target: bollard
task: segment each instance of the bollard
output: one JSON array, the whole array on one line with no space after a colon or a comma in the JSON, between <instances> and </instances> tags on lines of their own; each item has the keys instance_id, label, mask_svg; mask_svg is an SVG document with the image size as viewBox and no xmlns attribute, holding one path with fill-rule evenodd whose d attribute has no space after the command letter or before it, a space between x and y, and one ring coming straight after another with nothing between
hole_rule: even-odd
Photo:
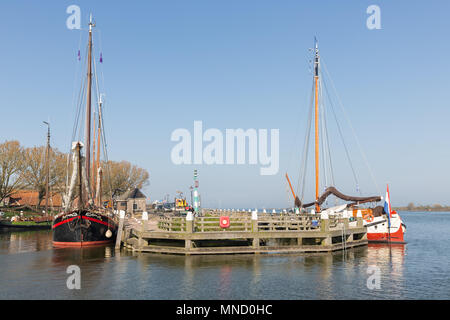
<instances>
[{"instance_id":1,"label":"bollard","mask_svg":"<svg viewBox=\"0 0 450 320\"><path fill-rule=\"evenodd\" d=\"M189 211L186 216L186 232L189 233L193 233L194 231L194 218L192 212Z\"/></svg>"},{"instance_id":2,"label":"bollard","mask_svg":"<svg viewBox=\"0 0 450 320\"><path fill-rule=\"evenodd\" d=\"M125 212L122 210L120 210L119 213L119 225L117 234L116 239L115 250L120 250L121 243L122 237L122 233L124 222Z\"/></svg>"},{"instance_id":3,"label":"bollard","mask_svg":"<svg viewBox=\"0 0 450 320\"><path fill-rule=\"evenodd\" d=\"M349 228L349 212L346 210L344 210L342 216L343 218L344 230L348 230Z\"/></svg>"},{"instance_id":4,"label":"bollard","mask_svg":"<svg viewBox=\"0 0 450 320\"><path fill-rule=\"evenodd\" d=\"M142 215L142 232L143 232L147 229L148 223L148 212L144 211Z\"/></svg>"},{"instance_id":5,"label":"bollard","mask_svg":"<svg viewBox=\"0 0 450 320\"><path fill-rule=\"evenodd\" d=\"M359 227L363 227L363 219L361 210L358 210L357 213L357 226Z\"/></svg>"},{"instance_id":6,"label":"bollard","mask_svg":"<svg viewBox=\"0 0 450 320\"><path fill-rule=\"evenodd\" d=\"M329 231L329 216L327 212L326 211L322 211L324 212L321 212L321 232L326 233L330 232ZM325 238L322 239L322 245L326 246L332 244L332 240L330 235L328 233Z\"/></svg>"},{"instance_id":7,"label":"bollard","mask_svg":"<svg viewBox=\"0 0 450 320\"><path fill-rule=\"evenodd\" d=\"M142 214L141 228L141 232L139 234L138 241L138 245L139 249L141 249L144 243L143 239L142 238L143 233L144 233L147 228L148 220L148 214L145 210Z\"/></svg>"},{"instance_id":8,"label":"bollard","mask_svg":"<svg viewBox=\"0 0 450 320\"><path fill-rule=\"evenodd\" d=\"M192 212L189 211L186 216L186 233L188 233L190 234L194 232L194 217L192 213ZM185 248L186 250L190 250L192 247L192 240L190 239L185 239Z\"/></svg>"},{"instance_id":9,"label":"bollard","mask_svg":"<svg viewBox=\"0 0 450 320\"><path fill-rule=\"evenodd\" d=\"M329 230L329 217L327 212L325 211L324 210L321 214L321 231L324 232L328 232Z\"/></svg>"},{"instance_id":10,"label":"bollard","mask_svg":"<svg viewBox=\"0 0 450 320\"><path fill-rule=\"evenodd\" d=\"M257 233L258 231L258 214L257 210L256 210L252 212L251 221L252 219L252 231L253 233ZM252 244L254 249L258 249L259 247L259 238L254 236Z\"/></svg>"}]
</instances>

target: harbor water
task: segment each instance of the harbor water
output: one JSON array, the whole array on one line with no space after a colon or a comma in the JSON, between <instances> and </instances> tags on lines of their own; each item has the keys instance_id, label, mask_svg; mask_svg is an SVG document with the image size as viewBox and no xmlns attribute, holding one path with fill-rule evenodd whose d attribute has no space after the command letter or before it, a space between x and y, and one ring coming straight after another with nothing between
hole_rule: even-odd
<instances>
[{"instance_id":1,"label":"harbor water","mask_svg":"<svg viewBox=\"0 0 450 320\"><path fill-rule=\"evenodd\" d=\"M450 263L450 213L426 212L400 212L407 226L406 245L373 245L334 253L307 255L297 254L228 255L200 256L178 256L142 253L115 252L113 247L107 246L77 249L73 248L52 248L51 231L0 231L0 299L221 299L444 299L450 299L450 278L448 274ZM79 266L81 273L81 289L68 289L67 282L69 275L66 269L72 265Z\"/></svg>"}]
</instances>

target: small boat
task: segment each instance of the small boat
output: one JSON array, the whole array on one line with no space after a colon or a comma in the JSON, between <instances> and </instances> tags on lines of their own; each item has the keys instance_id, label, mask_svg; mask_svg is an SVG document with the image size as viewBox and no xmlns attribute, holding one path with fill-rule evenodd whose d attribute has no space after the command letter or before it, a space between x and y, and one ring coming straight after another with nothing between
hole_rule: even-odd
<instances>
[{"instance_id":1,"label":"small boat","mask_svg":"<svg viewBox=\"0 0 450 320\"><path fill-rule=\"evenodd\" d=\"M102 107L101 93L96 95L99 96L97 129L94 127L94 145L91 150L91 124L92 112L91 103L92 81L93 69L92 48L92 29L95 25L90 17L89 26L89 35L87 65L86 95L85 132L85 143L78 141L73 142L71 150L73 169L70 184L64 197L64 210L53 219L52 227L53 231L53 245L58 246L74 246L78 247L111 243L115 241L117 230L117 217L109 209L104 207L102 200L102 166L100 162L100 143L106 139L103 134ZM97 133L97 160L95 156L95 133ZM82 153L83 148L85 149L85 157ZM91 165L91 151L93 161Z\"/></svg>"},{"instance_id":2,"label":"small boat","mask_svg":"<svg viewBox=\"0 0 450 320\"><path fill-rule=\"evenodd\" d=\"M26 219L28 220L18 218L16 219L15 220L13 216L12 220L6 219L0 219L0 228L12 228L17 229L34 230L51 229L52 221L51 219L45 219L45 217L39 217L31 219Z\"/></svg>"},{"instance_id":3,"label":"small boat","mask_svg":"<svg viewBox=\"0 0 450 320\"><path fill-rule=\"evenodd\" d=\"M328 94L328 88L322 84L321 61L317 41L315 39L313 65L313 89L307 127L307 133L305 137L305 144L302 161L302 172L303 176L298 180L302 182L302 192L300 198L295 193L287 173L286 178L294 199L294 204L297 212L306 211L308 207L313 207L312 213L342 216L354 220L360 215L365 219L363 223L367 228L367 237L369 242L404 243L404 234L407 229L399 214L391 209L388 186L383 207L376 204L384 199L380 196L351 196L341 193L334 185L334 178L332 162L333 158L330 150L327 123L325 119L325 104L322 98L323 93ZM315 200L308 203L303 203L307 162L310 130L314 122L315 136ZM330 195L341 201L346 201L346 204L329 208L324 205ZM336 121L339 135L343 141L343 136L333 106L332 98L328 97L332 113ZM344 140L343 142L345 153L350 164L358 191L358 184L355 172ZM326 177L320 186L320 168L323 168L322 175ZM322 147L322 160L320 156L320 147ZM325 191L320 195L321 186ZM322 131L322 136L319 140L320 134Z\"/></svg>"}]
</instances>

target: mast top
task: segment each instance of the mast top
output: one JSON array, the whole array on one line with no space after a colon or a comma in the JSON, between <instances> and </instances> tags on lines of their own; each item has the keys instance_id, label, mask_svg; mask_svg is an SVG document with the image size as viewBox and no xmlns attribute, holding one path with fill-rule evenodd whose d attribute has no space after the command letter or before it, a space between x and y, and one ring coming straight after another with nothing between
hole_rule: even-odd
<instances>
[{"instance_id":1,"label":"mast top","mask_svg":"<svg viewBox=\"0 0 450 320\"><path fill-rule=\"evenodd\" d=\"M91 30L93 29L91 28L96 26L95 22L93 22L92 16L92 12L90 15L89 26L89 32L93 31Z\"/></svg>"},{"instance_id":2,"label":"mast top","mask_svg":"<svg viewBox=\"0 0 450 320\"><path fill-rule=\"evenodd\" d=\"M318 42L316 38L314 38L315 44L315 49L314 47L315 52L314 65L314 76L317 77L319 76L319 62L320 58L319 55Z\"/></svg>"}]
</instances>

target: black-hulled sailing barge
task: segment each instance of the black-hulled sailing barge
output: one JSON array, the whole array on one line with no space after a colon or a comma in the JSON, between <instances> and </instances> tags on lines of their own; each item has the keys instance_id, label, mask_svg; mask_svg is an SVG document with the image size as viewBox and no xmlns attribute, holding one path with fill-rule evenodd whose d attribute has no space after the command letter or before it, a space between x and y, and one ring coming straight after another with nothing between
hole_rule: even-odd
<instances>
[{"instance_id":1,"label":"black-hulled sailing barge","mask_svg":"<svg viewBox=\"0 0 450 320\"><path fill-rule=\"evenodd\" d=\"M102 195L102 169L100 163L100 137L102 132L101 115L101 111L102 103L100 98L98 114L97 145L97 159L95 159L95 135L94 139L92 171L91 170L90 156L91 150L91 113L92 65L92 29L95 25L91 17L89 25L89 37L87 61L86 102L85 144L78 141L72 143L72 175L68 189L64 197L64 210L53 219L52 230L53 228L53 241L54 245L74 246L84 246L110 243L115 240L117 231L117 225L114 214L108 211L102 204L101 193ZM82 154L83 147L85 150L85 158ZM93 185L95 180L96 186Z\"/></svg>"}]
</instances>

